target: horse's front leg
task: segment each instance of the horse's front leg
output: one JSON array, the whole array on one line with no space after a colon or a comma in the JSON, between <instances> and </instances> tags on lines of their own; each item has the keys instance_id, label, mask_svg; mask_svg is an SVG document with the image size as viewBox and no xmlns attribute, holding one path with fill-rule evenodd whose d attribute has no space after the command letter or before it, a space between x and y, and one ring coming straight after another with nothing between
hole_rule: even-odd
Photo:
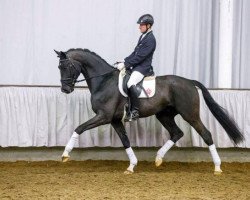
<instances>
[{"instance_id":1,"label":"horse's front leg","mask_svg":"<svg viewBox=\"0 0 250 200\"><path fill-rule=\"evenodd\" d=\"M69 154L72 150L74 147L75 143L78 139L80 134L87 130L109 123L110 123L111 119L110 121L108 117L107 119L107 116L101 114L97 114L97 115L86 122L82 124L75 129L75 131L68 142L62 155L62 160L63 162L67 162L69 159Z\"/></svg>"},{"instance_id":2,"label":"horse's front leg","mask_svg":"<svg viewBox=\"0 0 250 200\"><path fill-rule=\"evenodd\" d=\"M124 126L120 120L113 120L111 123L114 129L115 129L119 136L125 149L127 154L130 161L130 164L126 171L123 173L128 174L132 174L134 172L134 168L137 164L137 159L133 151L133 150L130 145L130 142L126 133L125 127Z\"/></svg>"}]
</instances>

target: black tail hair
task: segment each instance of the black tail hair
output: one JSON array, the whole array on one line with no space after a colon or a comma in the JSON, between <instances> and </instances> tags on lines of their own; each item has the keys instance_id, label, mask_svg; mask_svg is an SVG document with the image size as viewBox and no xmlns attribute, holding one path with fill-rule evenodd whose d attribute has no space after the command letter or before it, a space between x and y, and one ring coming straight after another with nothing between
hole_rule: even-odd
<instances>
[{"instance_id":1,"label":"black tail hair","mask_svg":"<svg viewBox=\"0 0 250 200\"><path fill-rule=\"evenodd\" d=\"M226 110L216 103L207 89L204 85L197 81L193 80L192 81L195 85L201 89L203 96L208 107L214 116L219 122L225 130L230 138L234 143L236 145L244 140L244 137L240 131L236 123L228 114Z\"/></svg>"}]
</instances>

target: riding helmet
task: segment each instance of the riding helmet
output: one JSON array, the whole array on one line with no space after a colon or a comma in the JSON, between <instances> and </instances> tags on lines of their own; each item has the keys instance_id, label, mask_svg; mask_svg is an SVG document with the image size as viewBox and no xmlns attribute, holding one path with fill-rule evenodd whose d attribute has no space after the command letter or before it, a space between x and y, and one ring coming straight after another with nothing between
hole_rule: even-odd
<instances>
[{"instance_id":1,"label":"riding helmet","mask_svg":"<svg viewBox=\"0 0 250 200\"><path fill-rule=\"evenodd\" d=\"M152 26L154 22L154 19L152 15L148 14L145 14L143 15L138 19L137 24L150 24Z\"/></svg>"}]
</instances>

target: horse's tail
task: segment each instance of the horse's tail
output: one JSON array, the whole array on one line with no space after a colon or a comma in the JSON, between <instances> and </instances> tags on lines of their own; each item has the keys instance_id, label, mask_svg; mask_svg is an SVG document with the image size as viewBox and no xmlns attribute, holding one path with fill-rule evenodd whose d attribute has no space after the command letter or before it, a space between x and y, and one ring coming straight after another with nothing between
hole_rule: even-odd
<instances>
[{"instance_id":1,"label":"horse's tail","mask_svg":"<svg viewBox=\"0 0 250 200\"><path fill-rule=\"evenodd\" d=\"M222 126L225 130L230 138L236 144L244 140L244 136L243 136L234 120L229 116L226 110L216 103L207 89L204 85L197 81L193 80L192 81L195 85L195 86L199 87L202 91L203 96L208 107L212 113Z\"/></svg>"}]
</instances>

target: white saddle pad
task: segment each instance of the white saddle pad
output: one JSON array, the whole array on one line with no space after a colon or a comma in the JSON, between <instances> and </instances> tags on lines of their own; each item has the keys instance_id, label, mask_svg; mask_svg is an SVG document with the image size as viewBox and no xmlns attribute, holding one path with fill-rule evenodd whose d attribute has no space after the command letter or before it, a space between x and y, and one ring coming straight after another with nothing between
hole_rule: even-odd
<instances>
[{"instance_id":1,"label":"white saddle pad","mask_svg":"<svg viewBox=\"0 0 250 200\"><path fill-rule=\"evenodd\" d=\"M143 90L142 89L140 96L139 94L139 98L144 98L153 97L155 93L155 76L152 76L144 78L143 82L143 86L147 94L147 96ZM122 71L121 69L119 76L119 80L118 85L120 93L125 97L127 97L127 94L124 92L122 84L123 84L123 79L126 73L124 68Z\"/></svg>"}]
</instances>

